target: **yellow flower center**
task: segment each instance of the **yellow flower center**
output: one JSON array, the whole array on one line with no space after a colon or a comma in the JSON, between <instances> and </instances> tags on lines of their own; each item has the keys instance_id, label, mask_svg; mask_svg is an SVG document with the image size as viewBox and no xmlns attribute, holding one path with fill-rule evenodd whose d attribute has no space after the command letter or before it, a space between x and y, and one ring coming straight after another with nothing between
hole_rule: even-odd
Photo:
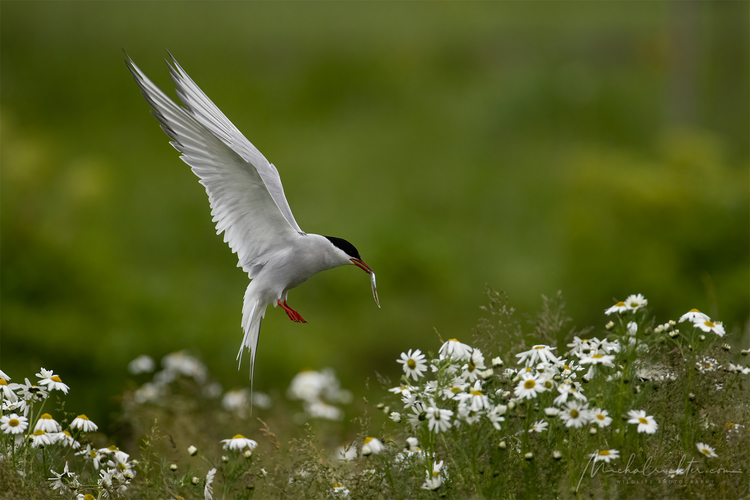
<instances>
[{"instance_id":1,"label":"yellow flower center","mask_svg":"<svg viewBox=\"0 0 750 500\"><path fill-rule=\"evenodd\" d=\"M78 418L82 420L88 420L86 421L91 420L84 414L80 415L78 415L77 419Z\"/></svg>"},{"instance_id":2,"label":"yellow flower center","mask_svg":"<svg viewBox=\"0 0 750 500\"><path fill-rule=\"evenodd\" d=\"M480 391L476 390L471 390L470 393L472 395L477 396L481 396L484 394Z\"/></svg>"},{"instance_id":3,"label":"yellow flower center","mask_svg":"<svg viewBox=\"0 0 750 500\"><path fill-rule=\"evenodd\" d=\"M91 494L86 494L85 496L84 494L83 500L96 500L96 498Z\"/></svg>"},{"instance_id":4,"label":"yellow flower center","mask_svg":"<svg viewBox=\"0 0 750 500\"><path fill-rule=\"evenodd\" d=\"M703 453L707 455L710 455L710 450L706 449L708 448L704 448L700 451Z\"/></svg>"},{"instance_id":5,"label":"yellow flower center","mask_svg":"<svg viewBox=\"0 0 750 500\"><path fill-rule=\"evenodd\" d=\"M704 324L705 325L710 328L714 328L715 326L715 324L713 322L709 321L705 321Z\"/></svg>"},{"instance_id":6,"label":"yellow flower center","mask_svg":"<svg viewBox=\"0 0 750 500\"><path fill-rule=\"evenodd\" d=\"M568 365L564 365L563 370L569 370L571 369Z\"/></svg>"},{"instance_id":7,"label":"yellow flower center","mask_svg":"<svg viewBox=\"0 0 750 500\"><path fill-rule=\"evenodd\" d=\"M112 451L118 451L118 449L116 445L111 445L111 446L107 448Z\"/></svg>"},{"instance_id":8,"label":"yellow flower center","mask_svg":"<svg viewBox=\"0 0 750 500\"><path fill-rule=\"evenodd\" d=\"M596 418L600 420L604 420L605 418L606 417L602 414L598 414L597 413Z\"/></svg>"},{"instance_id":9,"label":"yellow flower center","mask_svg":"<svg viewBox=\"0 0 750 500\"><path fill-rule=\"evenodd\" d=\"M599 455L602 456L608 456L610 455L610 451L608 450L601 450L600 452L599 450Z\"/></svg>"},{"instance_id":10,"label":"yellow flower center","mask_svg":"<svg viewBox=\"0 0 750 500\"><path fill-rule=\"evenodd\" d=\"M338 483L334 483L334 488L341 488L342 486L342 484Z\"/></svg>"},{"instance_id":11,"label":"yellow flower center","mask_svg":"<svg viewBox=\"0 0 750 500\"><path fill-rule=\"evenodd\" d=\"M95 449L91 449L90 453L89 451L91 457L94 458L96 458L98 454L96 450Z\"/></svg>"},{"instance_id":12,"label":"yellow flower center","mask_svg":"<svg viewBox=\"0 0 750 500\"><path fill-rule=\"evenodd\" d=\"M9 420L8 425L11 427L15 427L19 425L20 425L20 421L17 419L13 418Z\"/></svg>"},{"instance_id":13,"label":"yellow flower center","mask_svg":"<svg viewBox=\"0 0 750 500\"><path fill-rule=\"evenodd\" d=\"M547 380L548 381L545 381L543 385L545 386L545 388L549 389L553 387L553 385L551 381Z\"/></svg>"},{"instance_id":14,"label":"yellow flower center","mask_svg":"<svg viewBox=\"0 0 750 500\"><path fill-rule=\"evenodd\" d=\"M698 309L694 308L689 311L690 312L701 312Z\"/></svg>"},{"instance_id":15,"label":"yellow flower center","mask_svg":"<svg viewBox=\"0 0 750 500\"><path fill-rule=\"evenodd\" d=\"M455 394L462 392L462 390L460 388L456 387L452 387L451 390L452 393Z\"/></svg>"},{"instance_id":16,"label":"yellow flower center","mask_svg":"<svg viewBox=\"0 0 750 500\"><path fill-rule=\"evenodd\" d=\"M59 376L55 375L54 375L49 379L55 382L61 383L62 382Z\"/></svg>"},{"instance_id":17,"label":"yellow flower center","mask_svg":"<svg viewBox=\"0 0 750 500\"><path fill-rule=\"evenodd\" d=\"M63 431L63 435L64 434L72 438L72 436L69 431L65 430L67 431Z\"/></svg>"},{"instance_id":18,"label":"yellow flower center","mask_svg":"<svg viewBox=\"0 0 750 500\"><path fill-rule=\"evenodd\" d=\"M630 303L631 307L635 308L639 306L639 303L634 301Z\"/></svg>"},{"instance_id":19,"label":"yellow flower center","mask_svg":"<svg viewBox=\"0 0 750 500\"><path fill-rule=\"evenodd\" d=\"M729 429L730 428L734 426L734 423L728 422L730 423L726 423L726 425Z\"/></svg>"},{"instance_id":20,"label":"yellow flower center","mask_svg":"<svg viewBox=\"0 0 750 500\"><path fill-rule=\"evenodd\" d=\"M41 436L47 433L44 430L40 429L38 430L37 430L32 434L35 436Z\"/></svg>"},{"instance_id":21,"label":"yellow flower center","mask_svg":"<svg viewBox=\"0 0 750 500\"><path fill-rule=\"evenodd\" d=\"M42 419L48 419L52 420L54 418L48 413L44 413L46 414L42 414L39 418Z\"/></svg>"},{"instance_id":22,"label":"yellow flower center","mask_svg":"<svg viewBox=\"0 0 750 500\"><path fill-rule=\"evenodd\" d=\"M117 466L118 469L121 470L125 470L127 469L126 465L122 463L118 463Z\"/></svg>"},{"instance_id":23,"label":"yellow flower center","mask_svg":"<svg viewBox=\"0 0 750 500\"><path fill-rule=\"evenodd\" d=\"M531 373L532 369L531 367L527 367L525 370L525 372L529 373L530 371Z\"/></svg>"},{"instance_id":24,"label":"yellow flower center","mask_svg":"<svg viewBox=\"0 0 750 500\"><path fill-rule=\"evenodd\" d=\"M599 354L595 354L591 356L593 357L591 358L599 359L603 357L603 356Z\"/></svg>"},{"instance_id":25,"label":"yellow flower center","mask_svg":"<svg viewBox=\"0 0 750 500\"><path fill-rule=\"evenodd\" d=\"M232 437L234 438L231 439L245 439L244 435L238 434Z\"/></svg>"},{"instance_id":26,"label":"yellow flower center","mask_svg":"<svg viewBox=\"0 0 750 500\"><path fill-rule=\"evenodd\" d=\"M476 368L475 365L470 362L468 364L468 370L469 372L473 372L475 369Z\"/></svg>"},{"instance_id":27,"label":"yellow flower center","mask_svg":"<svg viewBox=\"0 0 750 500\"><path fill-rule=\"evenodd\" d=\"M412 370L416 368L416 363L413 359L409 359L407 363L407 366Z\"/></svg>"},{"instance_id":28,"label":"yellow flower center","mask_svg":"<svg viewBox=\"0 0 750 500\"><path fill-rule=\"evenodd\" d=\"M449 339L449 343L450 341L454 342L458 342L458 340L454 338L453 339Z\"/></svg>"},{"instance_id":29,"label":"yellow flower center","mask_svg":"<svg viewBox=\"0 0 750 500\"><path fill-rule=\"evenodd\" d=\"M570 411L570 416L575 419L579 417L579 412L576 410L574 409Z\"/></svg>"},{"instance_id":30,"label":"yellow flower center","mask_svg":"<svg viewBox=\"0 0 750 500\"><path fill-rule=\"evenodd\" d=\"M536 384L535 381L536 380L530 379L526 381L525 380L524 387L526 389L530 389L534 388Z\"/></svg>"},{"instance_id":31,"label":"yellow flower center","mask_svg":"<svg viewBox=\"0 0 750 500\"><path fill-rule=\"evenodd\" d=\"M370 442L375 438L372 437L368 437L364 440L364 444L368 444Z\"/></svg>"},{"instance_id":32,"label":"yellow flower center","mask_svg":"<svg viewBox=\"0 0 750 500\"><path fill-rule=\"evenodd\" d=\"M638 419L640 423L646 425L648 424L648 420L644 418L640 417Z\"/></svg>"},{"instance_id":33,"label":"yellow flower center","mask_svg":"<svg viewBox=\"0 0 750 500\"><path fill-rule=\"evenodd\" d=\"M620 302L616 303L615 307L623 307L627 305L622 301L618 301Z\"/></svg>"},{"instance_id":34,"label":"yellow flower center","mask_svg":"<svg viewBox=\"0 0 750 500\"><path fill-rule=\"evenodd\" d=\"M7 381L4 381L6 380L0 378L0 385L4 385L6 386L8 385Z\"/></svg>"},{"instance_id":35,"label":"yellow flower center","mask_svg":"<svg viewBox=\"0 0 750 500\"><path fill-rule=\"evenodd\" d=\"M534 346L533 349L541 350L546 348L547 347L543 345L541 346Z\"/></svg>"}]
</instances>

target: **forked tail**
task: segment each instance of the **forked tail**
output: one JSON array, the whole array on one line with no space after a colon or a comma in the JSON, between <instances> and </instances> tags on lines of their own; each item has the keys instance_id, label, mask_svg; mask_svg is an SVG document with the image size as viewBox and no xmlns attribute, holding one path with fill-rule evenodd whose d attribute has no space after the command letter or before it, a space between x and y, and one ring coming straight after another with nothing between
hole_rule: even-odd
<instances>
[{"instance_id":1,"label":"forked tail","mask_svg":"<svg viewBox=\"0 0 750 500\"><path fill-rule=\"evenodd\" d=\"M267 304L262 304L253 292L253 282L251 282L247 289L244 297L243 306L242 326L244 333L244 337L237 356L238 362L238 371L241 367L243 350L247 348L251 353L250 377L251 385L251 409L252 407L253 375L254 365L259 337L261 323L266 311Z\"/></svg>"}]
</instances>

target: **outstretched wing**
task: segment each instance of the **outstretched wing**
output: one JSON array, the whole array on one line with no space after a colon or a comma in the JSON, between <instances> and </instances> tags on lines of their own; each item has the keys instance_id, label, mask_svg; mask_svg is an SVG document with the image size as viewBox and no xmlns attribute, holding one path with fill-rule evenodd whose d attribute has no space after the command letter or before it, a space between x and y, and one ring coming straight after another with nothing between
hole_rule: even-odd
<instances>
[{"instance_id":1,"label":"outstretched wing","mask_svg":"<svg viewBox=\"0 0 750 500\"><path fill-rule=\"evenodd\" d=\"M217 234L224 232L224 240L238 256L240 265L253 279L267 262L268 255L284 248L303 233L294 219L284 196L278 172L248 140L236 129L175 62L180 74L172 66L172 73L178 86L178 92L187 109L178 106L144 75L126 53L128 67L164 131L172 139L171 143L181 154L181 158L199 178L208 195L213 219L216 224Z\"/></svg>"},{"instance_id":2,"label":"outstretched wing","mask_svg":"<svg viewBox=\"0 0 750 500\"><path fill-rule=\"evenodd\" d=\"M171 76L177 87L177 94L191 115L244 159L255 167L281 212L292 227L302 234L302 231L295 220L285 196L279 173L275 166L269 162L262 154L226 117L187 74L170 53L173 64L169 64Z\"/></svg>"}]
</instances>

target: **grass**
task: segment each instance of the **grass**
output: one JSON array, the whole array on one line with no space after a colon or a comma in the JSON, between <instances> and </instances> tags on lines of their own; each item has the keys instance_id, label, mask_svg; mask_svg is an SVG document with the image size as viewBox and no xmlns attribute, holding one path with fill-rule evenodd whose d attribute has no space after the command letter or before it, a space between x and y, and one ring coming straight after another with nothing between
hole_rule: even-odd
<instances>
[{"instance_id":1,"label":"grass","mask_svg":"<svg viewBox=\"0 0 750 500\"><path fill-rule=\"evenodd\" d=\"M172 353L161 362L164 368L121 395L122 411L113 436L83 430L79 419L65 408L66 387L59 376L42 369L37 385L4 382L0 470L1 498L346 498L659 498L739 498L749 493L750 453L746 445L750 414L746 359L732 352L721 324L696 311L660 324L649 312L647 299L634 295L608 309L604 331L570 329L561 295L545 299L538 316L519 319L504 294L488 290L487 314L466 344L453 338L442 343L437 353L410 350L399 357L402 369L378 377L388 396L363 403L348 423L355 429L347 436L343 409L352 397L331 371L305 371L295 378L285 398L218 388L200 361L186 353ZM138 378L154 369L145 358L130 367ZM46 437L36 430L47 425Z\"/></svg>"}]
</instances>

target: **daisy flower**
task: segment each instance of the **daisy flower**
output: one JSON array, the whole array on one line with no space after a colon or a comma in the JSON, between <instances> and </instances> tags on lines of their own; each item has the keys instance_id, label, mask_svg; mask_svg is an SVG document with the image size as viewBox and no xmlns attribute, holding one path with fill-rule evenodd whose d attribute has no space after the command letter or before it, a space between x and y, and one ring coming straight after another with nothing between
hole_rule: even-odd
<instances>
[{"instance_id":1,"label":"daisy flower","mask_svg":"<svg viewBox=\"0 0 750 500\"><path fill-rule=\"evenodd\" d=\"M0 417L0 429L6 434L20 434L24 432L28 426L28 421L26 417L11 413L11 414Z\"/></svg>"},{"instance_id":2,"label":"daisy flower","mask_svg":"<svg viewBox=\"0 0 750 500\"><path fill-rule=\"evenodd\" d=\"M87 461L92 461L94 468L98 470L100 465L100 461L103 456L98 450L94 448L89 444L87 444L86 448L76 453L76 455L81 455Z\"/></svg>"},{"instance_id":3,"label":"daisy flower","mask_svg":"<svg viewBox=\"0 0 750 500\"><path fill-rule=\"evenodd\" d=\"M718 456L715 452L714 448L704 443L696 443L696 446L700 453L708 457L713 458L718 457Z\"/></svg>"},{"instance_id":4,"label":"daisy flower","mask_svg":"<svg viewBox=\"0 0 750 500\"><path fill-rule=\"evenodd\" d=\"M715 371L716 369L721 368L721 366L718 361L713 358L707 356L703 356L700 360L696 362L696 366L698 370L702 373L706 373L711 371Z\"/></svg>"},{"instance_id":5,"label":"daisy flower","mask_svg":"<svg viewBox=\"0 0 750 500\"><path fill-rule=\"evenodd\" d=\"M18 400L17 396L11 388L6 380L7 379L0 378L0 395L12 403Z\"/></svg>"},{"instance_id":6,"label":"daisy flower","mask_svg":"<svg viewBox=\"0 0 750 500\"><path fill-rule=\"evenodd\" d=\"M155 368L155 364L154 359L147 355L141 355L131 361L128 365L128 370L130 373L135 375L143 373L149 373L153 372Z\"/></svg>"},{"instance_id":7,"label":"daisy flower","mask_svg":"<svg viewBox=\"0 0 750 500\"><path fill-rule=\"evenodd\" d=\"M457 378L449 385L445 387L441 390L440 395L445 399L461 399L461 395L470 387L470 384L463 382L461 378Z\"/></svg>"},{"instance_id":8,"label":"daisy flower","mask_svg":"<svg viewBox=\"0 0 750 500\"><path fill-rule=\"evenodd\" d=\"M426 406L424 402L415 400L410 407L412 413L406 417L412 427L418 427L426 418Z\"/></svg>"},{"instance_id":9,"label":"daisy flower","mask_svg":"<svg viewBox=\"0 0 750 500\"><path fill-rule=\"evenodd\" d=\"M750 374L750 368L748 367L744 367L740 365L736 365L730 362L729 367L729 371L735 373L740 373L745 375Z\"/></svg>"},{"instance_id":10,"label":"daisy flower","mask_svg":"<svg viewBox=\"0 0 750 500\"><path fill-rule=\"evenodd\" d=\"M422 376L427 369L427 366L425 362L425 355L418 349L414 351L410 350L406 353L401 352L401 359L396 361L402 365L407 378L411 377L416 381Z\"/></svg>"},{"instance_id":11,"label":"daisy flower","mask_svg":"<svg viewBox=\"0 0 750 500\"><path fill-rule=\"evenodd\" d=\"M238 434L233 437L234 438L222 440L223 446L224 449L228 449L234 451L241 451L246 448L253 450L257 446L257 442L251 439L245 438L242 434Z\"/></svg>"},{"instance_id":12,"label":"daisy flower","mask_svg":"<svg viewBox=\"0 0 750 500\"><path fill-rule=\"evenodd\" d=\"M204 500L213 500L213 489L212 485L217 469L213 468L207 473L205 485L204 490Z\"/></svg>"},{"instance_id":13,"label":"daisy flower","mask_svg":"<svg viewBox=\"0 0 750 500\"><path fill-rule=\"evenodd\" d=\"M487 417L490 421L496 430L501 430L501 422L505 421L504 415L507 410L507 406L501 404L495 406L487 413Z\"/></svg>"},{"instance_id":14,"label":"daisy flower","mask_svg":"<svg viewBox=\"0 0 750 500\"><path fill-rule=\"evenodd\" d=\"M458 396L462 402L466 404L471 411L477 412L489 407L490 405L488 397L481 391L481 381L477 380L471 390L467 393L462 393Z\"/></svg>"},{"instance_id":15,"label":"daisy flower","mask_svg":"<svg viewBox=\"0 0 750 500\"><path fill-rule=\"evenodd\" d=\"M78 450L81 446L81 444L73 438L71 434L66 429L66 431L55 433L49 433L48 435L53 443L58 443L64 446L68 446Z\"/></svg>"},{"instance_id":16,"label":"daisy flower","mask_svg":"<svg viewBox=\"0 0 750 500\"><path fill-rule=\"evenodd\" d=\"M694 308L689 311L681 316L678 321L680 322L689 321L693 323L699 323L707 321L710 321L710 317L697 309Z\"/></svg>"},{"instance_id":17,"label":"daisy flower","mask_svg":"<svg viewBox=\"0 0 750 500\"><path fill-rule=\"evenodd\" d=\"M621 301L619 302L618 302L613 306L605 310L605 315L610 315L614 313L620 313L624 312L628 310L628 307L625 302Z\"/></svg>"},{"instance_id":18,"label":"daisy flower","mask_svg":"<svg viewBox=\"0 0 750 500\"><path fill-rule=\"evenodd\" d=\"M641 294L631 294L625 301L629 311L635 311L641 308L646 306L648 304L648 300Z\"/></svg>"},{"instance_id":19,"label":"daisy flower","mask_svg":"<svg viewBox=\"0 0 750 500\"><path fill-rule=\"evenodd\" d=\"M451 358L461 360L468 360L471 356L472 349L469 345L461 343L456 339L449 339L440 347L439 351L440 359L447 359Z\"/></svg>"},{"instance_id":20,"label":"daisy flower","mask_svg":"<svg viewBox=\"0 0 750 500\"><path fill-rule=\"evenodd\" d=\"M44 430L40 429L34 432L30 437L32 441L32 447L41 447L52 444L51 440Z\"/></svg>"},{"instance_id":21,"label":"daisy flower","mask_svg":"<svg viewBox=\"0 0 750 500\"><path fill-rule=\"evenodd\" d=\"M40 378L39 384L45 386L50 390L59 390L66 394L68 393L69 387L61 381L60 377L54 374L53 371L42 368L40 372L35 375Z\"/></svg>"},{"instance_id":22,"label":"daisy flower","mask_svg":"<svg viewBox=\"0 0 750 500\"><path fill-rule=\"evenodd\" d=\"M410 386L400 385L399 387L395 387L387 390L389 391L389 392L402 395L402 397L407 397L407 398L411 396L411 392L416 389L415 388Z\"/></svg>"},{"instance_id":23,"label":"daisy flower","mask_svg":"<svg viewBox=\"0 0 750 500\"><path fill-rule=\"evenodd\" d=\"M619 451L614 449L605 449L588 455L592 458L594 458L594 462L601 461L608 463L612 460L620 458L619 455Z\"/></svg>"},{"instance_id":24,"label":"daisy flower","mask_svg":"<svg viewBox=\"0 0 750 500\"><path fill-rule=\"evenodd\" d=\"M545 415L550 416L557 416L560 414L561 410L555 407L548 407L544 409Z\"/></svg>"},{"instance_id":25,"label":"daisy flower","mask_svg":"<svg viewBox=\"0 0 750 500\"><path fill-rule=\"evenodd\" d=\"M35 430L42 430L46 432L60 432L62 429L59 423L57 423L49 413L45 413L40 416L35 427Z\"/></svg>"},{"instance_id":26,"label":"daisy flower","mask_svg":"<svg viewBox=\"0 0 750 500\"><path fill-rule=\"evenodd\" d=\"M433 469L431 474L429 470L425 472L427 473L427 478L425 482L420 488L433 491L438 489L443 483L443 476L441 472L443 468L443 461L433 463Z\"/></svg>"},{"instance_id":27,"label":"daisy flower","mask_svg":"<svg viewBox=\"0 0 750 500\"><path fill-rule=\"evenodd\" d=\"M97 430L98 426L89 419L85 414L81 414L74 419L71 424L71 428L76 429L80 429L85 432L92 432Z\"/></svg>"},{"instance_id":28,"label":"daisy flower","mask_svg":"<svg viewBox=\"0 0 750 500\"><path fill-rule=\"evenodd\" d=\"M332 490L335 497L340 498L348 498L349 494L350 494L350 490L343 485L339 483L334 483L333 486L333 490Z\"/></svg>"},{"instance_id":29,"label":"daisy flower","mask_svg":"<svg viewBox=\"0 0 750 500\"><path fill-rule=\"evenodd\" d=\"M426 417L428 421L428 429L437 433L446 431L453 426L450 419L453 415L453 411L445 409L441 409L436 407L429 407L426 411Z\"/></svg>"},{"instance_id":30,"label":"daisy flower","mask_svg":"<svg viewBox=\"0 0 750 500\"><path fill-rule=\"evenodd\" d=\"M25 384L16 384L15 388L19 390L18 395L25 400L28 401L33 399L37 401L40 401L48 397L48 392L44 388L31 384L28 378L25 378Z\"/></svg>"},{"instance_id":31,"label":"daisy flower","mask_svg":"<svg viewBox=\"0 0 750 500\"><path fill-rule=\"evenodd\" d=\"M364 441L362 448L362 455L367 456L374 454L378 454L383 451L384 447L382 443L379 439L372 437L367 437Z\"/></svg>"},{"instance_id":32,"label":"daisy flower","mask_svg":"<svg viewBox=\"0 0 750 500\"><path fill-rule=\"evenodd\" d=\"M62 473L58 473L53 470L49 471L56 477L48 478L49 481L52 481L51 487L59 492L59 494L67 496L73 493L71 492L78 489L80 485L78 481L75 473L70 473L68 463L67 460Z\"/></svg>"},{"instance_id":33,"label":"daisy flower","mask_svg":"<svg viewBox=\"0 0 750 500\"><path fill-rule=\"evenodd\" d=\"M562 384L556 388L560 394L552 401L556 405L561 405L567 401L569 396L571 396L575 399L586 402L587 400L586 396L582 394L583 389L575 386L571 384Z\"/></svg>"},{"instance_id":34,"label":"daisy flower","mask_svg":"<svg viewBox=\"0 0 750 500\"><path fill-rule=\"evenodd\" d=\"M529 350L515 355L519 358L518 364L526 363L526 366L530 366L540 362L556 363L558 359L551 351L557 348L544 345L535 345Z\"/></svg>"},{"instance_id":35,"label":"daisy flower","mask_svg":"<svg viewBox=\"0 0 750 500\"><path fill-rule=\"evenodd\" d=\"M484 362L484 357L479 349L473 349L473 350L467 364L463 365L462 368L463 372L461 376L464 379L473 382L482 374L479 373L486 369ZM491 371L490 376L493 375Z\"/></svg>"},{"instance_id":36,"label":"daisy flower","mask_svg":"<svg viewBox=\"0 0 750 500\"><path fill-rule=\"evenodd\" d=\"M641 410L630 410L628 413L629 418L628 423L634 424L638 424L637 431L640 433L644 432L648 434L654 434L658 428L658 425L653 416L647 416L645 411Z\"/></svg>"},{"instance_id":37,"label":"daisy flower","mask_svg":"<svg viewBox=\"0 0 750 500\"><path fill-rule=\"evenodd\" d=\"M590 410L588 410L588 404L582 404L575 400L567 403L562 409L558 417L565 422L566 427L571 427L580 428L590 420Z\"/></svg>"},{"instance_id":38,"label":"daisy flower","mask_svg":"<svg viewBox=\"0 0 750 500\"><path fill-rule=\"evenodd\" d=\"M534 399L539 393L544 392L546 388L537 374L527 373L521 374L521 379L514 390L515 396L524 399Z\"/></svg>"},{"instance_id":39,"label":"daisy flower","mask_svg":"<svg viewBox=\"0 0 750 500\"><path fill-rule=\"evenodd\" d=\"M591 412L591 421L596 424L601 428L608 426L612 422L613 418L608 416L608 411L598 408L594 408Z\"/></svg>"},{"instance_id":40,"label":"daisy flower","mask_svg":"<svg viewBox=\"0 0 750 500\"><path fill-rule=\"evenodd\" d=\"M725 335L725 331L722 322L718 321L713 322L709 320L694 322L694 327L699 328L705 332L711 332L715 334L720 337L722 337Z\"/></svg>"},{"instance_id":41,"label":"daisy flower","mask_svg":"<svg viewBox=\"0 0 750 500\"><path fill-rule=\"evenodd\" d=\"M580 364L582 365L587 364L596 365L600 364L607 367L614 367L614 363L615 355L603 355L598 353L588 354L590 355L580 358Z\"/></svg>"},{"instance_id":42,"label":"daisy flower","mask_svg":"<svg viewBox=\"0 0 750 500\"><path fill-rule=\"evenodd\" d=\"M546 430L549 424L544 420L540 420L535 422L529 427L528 433L529 432L533 432L540 433Z\"/></svg>"}]
</instances>

